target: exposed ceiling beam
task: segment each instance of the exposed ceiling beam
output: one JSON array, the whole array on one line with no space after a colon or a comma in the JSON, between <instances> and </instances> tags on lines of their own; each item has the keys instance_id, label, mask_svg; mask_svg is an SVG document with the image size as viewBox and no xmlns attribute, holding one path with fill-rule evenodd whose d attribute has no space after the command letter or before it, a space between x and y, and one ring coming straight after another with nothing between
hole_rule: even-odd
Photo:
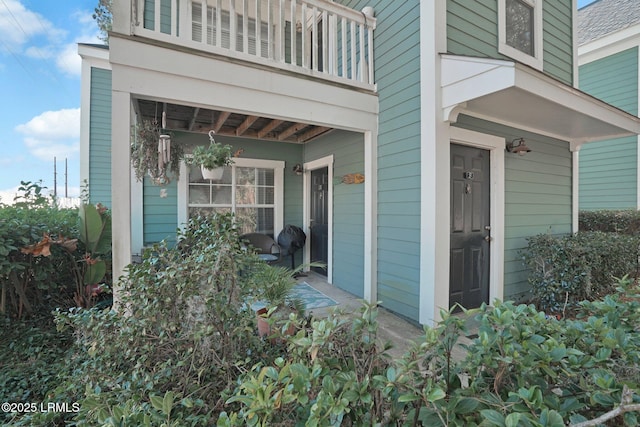
<instances>
[{"instance_id":1,"label":"exposed ceiling beam","mask_svg":"<svg viewBox=\"0 0 640 427\"><path fill-rule=\"evenodd\" d=\"M192 131L195 124L196 119L200 111L200 108L195 106L193 114L188 126L188 131Z\"/></svg>"},{"instance_id":2,"label":"exposed ceiling beam","mask_svg":"<svg viewBox=\"0 0 640 427\"><path fill-rule=\"evenodd\" d=\"M224 124L227 119L230 115L232 113L225 111L221 111L215 123L213 128L214 132L218 133L220 129Z\"/></svg>"},{"instance_id":3,"label":"exposed ceiling beam","mask_svg":"<svg viewBox=\"0 0 640 427\"><path fill-rule=\"evenodd\" d=\"M236 130L236 136L240 136L244 134L249 128L259 117L257 116L247 116L245 120L240 124Z\"/></svg>"},{"instance_id":4,"label":"exposed ceiling beam","mask_svg":"<svg viewBox=\"0 0 640 427\"><path fill-rule=\"evenodd\" d=\"M332 128L326 127L314 127L299 136L297 139L298 142L306 142L330 130Z\"/></svg>"},{"instance_id":5,"label":"exposed ceiling beam","mask_svg":"<svg viewBox=\"0 0 640 427\"><path fill-rule=\"evenodd\" d=\"M276 128L281 124L283 123L283 120L279 120L275 119L273 120L272 120L260 130L257 134L258 138L262 138L264 137L270 132Z\"/></svg>"},{"instance_id":6,"label":"exposed ceiling beam","mask_svg":"<svg viewBox=\"0 0 640 427\"><path fill-rule=\"evenodd\" d=\"M296 123L281 132L277 137L280 141L284 140L290 136L309 126L310 125L308 125L304 123Z\"/></svg>"}]
</instances>

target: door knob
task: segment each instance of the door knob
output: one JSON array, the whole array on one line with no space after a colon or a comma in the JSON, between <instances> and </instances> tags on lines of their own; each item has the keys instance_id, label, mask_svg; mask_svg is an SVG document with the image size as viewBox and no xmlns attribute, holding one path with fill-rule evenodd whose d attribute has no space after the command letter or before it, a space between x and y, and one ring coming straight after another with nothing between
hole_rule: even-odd
<instances>
[{"instance_id":1,"label":"door knob","mask_svg":"<svg viewBox=\"0 0 640 427\"><path fill-rule=\"evenodd\" d=\"M486 242L490 242L492 239L493 238L489 235L488 235L484 237L484 239Z\"/></svg>"}]
</instances>

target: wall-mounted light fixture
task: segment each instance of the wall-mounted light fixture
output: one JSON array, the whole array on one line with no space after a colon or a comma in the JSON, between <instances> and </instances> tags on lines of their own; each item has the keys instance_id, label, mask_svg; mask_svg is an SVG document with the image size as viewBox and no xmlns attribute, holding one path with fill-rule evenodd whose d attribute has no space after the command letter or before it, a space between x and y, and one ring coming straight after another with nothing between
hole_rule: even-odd
<instances>
[{"instance_id":1,"label":"wall-mounted light fixture","mask_svg":"<svg viewBox=\"0 0 640 427\"><path fill-rule=\"evenodd\" d=\"M506 150L511 153L516 153L521 156L525 155L527 153L532 151L526 144L524 138L516 138L506 144Z\"/></svg>"},{"instance_id":2,"label":"wall-mounted light fixture","mask_svg":"<svg viewBox=\"0 0 640 427\"><path fill-rule=\"evenodd\" d=\"M303 169L302 165L298 163L293 166L293 172L297 175L302 175L304 170Z\"/></svg>"}]
</instances>

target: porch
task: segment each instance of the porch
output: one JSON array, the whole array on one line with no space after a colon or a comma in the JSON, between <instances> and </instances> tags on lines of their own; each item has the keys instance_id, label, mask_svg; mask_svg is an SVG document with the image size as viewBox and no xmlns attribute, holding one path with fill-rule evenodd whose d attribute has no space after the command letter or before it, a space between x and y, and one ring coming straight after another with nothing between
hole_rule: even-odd
<instances>
[{"instance_id":1,"label":"porch","mask_svg":"<svg viewBox=\"0 0 640 427\"><path fill-rule=\"evenodd\" d=\"M378 338L380 343L391 342L393 346L388 353L395 359L399 358L416 342L420 342L424 334L423 327L400 316L382 307L378 307ZM337 302L337 305L308 310L317 318L326 317L335 309L341 310L349 315L356 316L362 305L362 299L327 282L326 277L313 272L308 272L306 277L299 277L298 283L305 282L314 288ZM461 346L457 345L454 349L454 357L461 359L465 356L465 352ZM460 336L458 344L469 344L471 341L468 337Z\"/></svg>"}]
</instances>

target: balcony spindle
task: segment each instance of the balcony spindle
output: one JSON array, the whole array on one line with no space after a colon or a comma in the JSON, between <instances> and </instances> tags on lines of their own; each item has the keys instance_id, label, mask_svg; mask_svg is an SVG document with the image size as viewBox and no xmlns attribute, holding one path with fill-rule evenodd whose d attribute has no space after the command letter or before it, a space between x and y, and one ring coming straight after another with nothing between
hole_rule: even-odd
<instances>
[{"instance_id":1,"label":"balcony spindle","mask_svg":"<svg viewBox=\"0 0 640 427\"><path fill-rule=\"evenodd\" d=\"M371 88L374 82L373 51L374 33L376 22L372 7L365 8L362 12L351 10L331 1L323 0L134 0L141 11L132 17L135 35L196 49L212 52L223 56L227 54L235 58L294 72L299 71L336 82L348 83L363 88ZM201 25L199 37L197 31Z\"/></svg>"}]
</instances>

